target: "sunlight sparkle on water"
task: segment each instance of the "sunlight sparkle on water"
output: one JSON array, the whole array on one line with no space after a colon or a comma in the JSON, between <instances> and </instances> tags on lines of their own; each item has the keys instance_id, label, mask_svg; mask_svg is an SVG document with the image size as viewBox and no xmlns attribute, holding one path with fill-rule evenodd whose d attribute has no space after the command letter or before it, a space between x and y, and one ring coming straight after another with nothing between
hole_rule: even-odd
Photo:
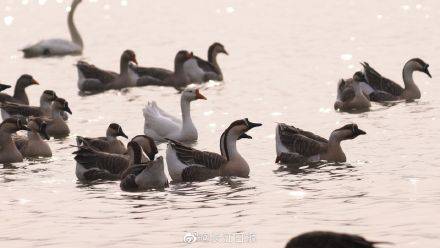
<instances>
[{"instance_id":1,"label":"sunlight sparkle on water","mask_svg":"<svg viewBox=\"0 0 440 248\"><path fill-rule=\"evenodd\" d=\"M342 54L340 57L341 59L347 61L352 59L352 54Z\"/></svg>"},{"instance_id":2,"label":"sunlight sparkle on water","mask_svg":"<svg viewBox=\"0 0 440 248\"><path fill-rule=\"evenodd\" d=\"M6 26L9 26L13 23L14 17L10 16L5 16L4 18L4 22Z\"/></svg>"},{"instance_id":3,"label":"sunlight sparkle on water","mask_svg":"<svg viewBox=\"0 0 440 248\"><path fill-rule=\"evenodd\" d=\"M292 191L288 193L290 194L289 195L295 198L296 199L303 199L305 197L306 193L303 191Z\"/></svg>"}]
</instances>

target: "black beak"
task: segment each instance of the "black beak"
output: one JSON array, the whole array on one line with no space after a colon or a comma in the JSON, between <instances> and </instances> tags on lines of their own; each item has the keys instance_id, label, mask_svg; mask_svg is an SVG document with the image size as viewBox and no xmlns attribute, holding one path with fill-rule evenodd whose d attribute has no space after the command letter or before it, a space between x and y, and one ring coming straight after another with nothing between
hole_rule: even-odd
<instances>
[{"instance_id":1,"label":"black beak","mask_svg":"<svg viewBox=\"0 0 440 248\"><path fill-rule=\"evenodd\" d=\"M123 131L120 127L119 129L118 136L121 136L127 139L128 139L128 137Z\"/></svg>"},{"instance_id":2,"label":"black beak","mask_svg":"<svg viewBox=\"0 0 440 248\"><path fill-rule=\"evenodd\" d=\"M155 154L149 154L148 157L150 160L150 161L154 161L155 157Z\"/></svg>"},{"instance_id":3,"label":"black beak","mask_svg":"<svg viewBox=\"0 0 440 248\"><path fill-rule=\"evenodd\" d=\"M428 66L426 66L424 71L431 79L432 77L428 69Z\"/></svg>"},{"instance_id":4,"label":"black beak","mask_svg":"<svg viewBox=\"0 0 440 248\"><path fill-rule=\"evenodd\" d=\"M47 134L46 130L47 124L45 123L43 123L40 128L40 131L39 132L42 137L47 140L50 140L50 136Z\"/></svg>"},{"instance_id":5,"label":"black beak","mask_svg":"<svg viewBox=\"0 0 440 248\"><path fill-rule=\"evenodd\" d=\"M253 138L249 135L245 133L243 133L239 136L238 140L243 139L251 139Z\"/></svg>"},{"instance_id":6,"label":"black beak","mask_svg":"<svg viewBox=\"0 0 440 248\"><path fill-rule=\"evenodd\" d=\"M229 55L229 53L223 48L222 52L227 55Z\"/></svg>"},{"instance_id":7,"label":"black beak","mask_svg":"<svg viewBox=\"0 0 440 248\"><path fill-rule=\"evenodd\" d=\"M255 123L248 121L247 126L248 124L248 130L249 130L256 127L262 126L262 124L260 123Z\"/></svg>"},{"instance_id":8,"label":"black beak","mask_svg":"<svg viewBox=\"0 0 440 248\"><path fill-rule=\"evenodd\" d=\"M72 111L70 110L69 106L65 106L63 109L63 110L72 115Z\"/></svg>"},{"instance_id":9,"label":"black beak","mask_svg":"<svg viewBox=\"0 0 440 248\"><path fill-rule=\"evenodd\" d=\"M354 133L356 136L368 134L366 132L360 129L355 129Z\"/></svg>"}]
</instances>

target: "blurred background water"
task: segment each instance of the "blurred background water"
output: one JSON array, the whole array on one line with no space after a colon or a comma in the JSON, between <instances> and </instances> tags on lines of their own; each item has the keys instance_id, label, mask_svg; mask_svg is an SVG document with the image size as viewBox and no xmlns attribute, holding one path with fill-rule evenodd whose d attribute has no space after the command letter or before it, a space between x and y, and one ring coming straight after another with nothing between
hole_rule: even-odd
<instances>
[{"instance_id":1,"label":"blurred background water","mask_svg":"<svg viewBox=\"0 0 440 248\"><path fill-rule=\"evenodd\" d=\"M440 69L440 2L432 0L355 1L351 0L323 1L268 1L221 0L213 1L193 0L181 1L83 0L74 18L86 45L83 56L45 59L23 59L18 49L44 38L69 38L65 17L70 0L1 0L0 5L0 82L14 84L20 74L31 73L42 85L27 89L32 104L36 105L43 90L50 88L69 101L73 114L69 121L72 132L68 139L49 141L55 155L48 160L27 161L0 169L0 247L184 247L183 236L188 233L224 235L241 233L255 237L252 243L235 243L195 242L192 247L282 247L292 236L311 230L330 230L361 234L372 240L391 241L401 248L433 247L439 242L440 220L440 144L440 102L438 98ZM110 122L119 122L130 137L143 132L142 109L148 100L155 100L167 111L179 115L179 97L173 89L151 87L132 89L123 92L111 91L96 96L80 97L77 91L77 73L73 64L80 58L106 69L118 70L120 53L127 48L136 51L140 65L172 68L175 53L182 48L205 58L208 46L215 41L221 42L231 55L218 57L226 83L201 91L209 100L192 103L192 115L199 132L199 140L195 147L218 152L220 134L234 120L246 117L265 125L251 132L253 140L240 140L238 147L251 166L250 178L213 179L202 183L173 184L163 192L124 193L117 182L86 185L77 182L74 172L75 164L72 154L75 135L101 136ZM342 77L349 77L360 68L359 61L366 61L389 78L400 83L403 64L412 57L420 57L431 65L432 80L421 74L415 74L415 80L422 92L422 100L390 107L375 105L371 112L359 114L336 113L333 109L337 81ZM347 123L356 122L368 135L342 143L349 162L288 170L275 164L274 130L277 122L286 122L327 137L331 131ZM165 145L160 145L160 153L164 155Z\"/></svg>"}]
</instances>

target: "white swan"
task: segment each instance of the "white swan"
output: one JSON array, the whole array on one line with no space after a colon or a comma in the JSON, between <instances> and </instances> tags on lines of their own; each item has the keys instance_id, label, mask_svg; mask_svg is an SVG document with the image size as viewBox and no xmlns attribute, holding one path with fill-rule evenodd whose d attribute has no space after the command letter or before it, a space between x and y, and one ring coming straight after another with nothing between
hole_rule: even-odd
<instances>
[{"instance_id":1,"label":"white swan","mask_svg":"<svg viewBox=\"0 0 440 248\"><path fill-rule=\"evenodd\" d=\"M198 99L202 99L206 100L206 97L201 94L198 89L185 89L181 96L181 102L182 120L176 118L168 114L157 106L155 102L148 102L147 106L143 109L143 113L145 120L144 129L144 133L157 141L162 142L166 139L170 139L182 142L195 141L198 137L197 129L195 127L192 121L190 113L190 102Z\"/></svg>"},{"instance_id":2,"label":"white swan","mask_svg":"<svg viewBox=\"0 0 440 248\"><path fill-rule=\"evenodd\" d=\"M26 47L22 49L25 58L39 57L46 56L44 57L55 56L74 55L78 55L82 54L83 48L83 42L81 37L74 23L73 19L74 13L77 7L82 0L73 0L70 11L68 15L68 24L69 30L71 37L72 41L61 39L53 39L43 40L33 45Z\"/></svg>"}]
</instances>

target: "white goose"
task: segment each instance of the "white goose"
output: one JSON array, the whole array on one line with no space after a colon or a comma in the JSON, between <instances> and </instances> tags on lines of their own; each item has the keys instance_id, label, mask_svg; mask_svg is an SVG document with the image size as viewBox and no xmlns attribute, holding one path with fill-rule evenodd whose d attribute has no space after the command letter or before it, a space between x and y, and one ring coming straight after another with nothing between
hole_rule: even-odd
<instances>
[{"instance_id":1,"label":"white goose","mask_svg":"<svg viewBox=\"0 0 440 248\"><path fill-rule=\"evenodd\" d=\"M198 89L185 89L181 96L181 102L182 120L175 118L158 107L155 102L148 102L147 106L143 110L143 114L145 119L144 128L144 133L148 136L152 137L155 141L162 142L168 139L170 139L182 142L188 142L198 140L198 135L197 130L192 121L190 113L190 102L198 99L202 99L206 100L207 98L200 93Z\"/></svg>"},{"instance_id":2,"label":"white goose","mask_svg":"<svg viewBox=\"0 0 440 248\"><path fill-rule=\"evenodd\" d=\"M73 0L70 11L68 15L68 26L72 41L61 39L53 39L43 40L33 45L26 47L22 50L25 58L39 57L46 56L44 57L54 56L77 55L82 54L83 48L83 42L81 37L74 23L73 17L76 9L79 4L83 0Z\"/></svg>"}]
</instances>

